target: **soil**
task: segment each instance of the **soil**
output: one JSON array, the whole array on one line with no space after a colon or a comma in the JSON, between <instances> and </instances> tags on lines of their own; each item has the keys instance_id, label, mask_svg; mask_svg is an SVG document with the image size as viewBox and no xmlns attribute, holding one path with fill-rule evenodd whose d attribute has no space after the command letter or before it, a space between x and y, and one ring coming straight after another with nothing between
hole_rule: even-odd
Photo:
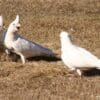
<instances>
[{"instance_id":1,"label":"soil","mask_svg":"<svg viewBox=\"0 0 100 100\"><path fill-rule=\"evenodd\" d=\"M99 58L100 56L100 1L98 0L1 0L0 3L0 14L2 14L4 18L4 24L7 29L10 23L10 22L14 20L16 15L19 14L20 18L21 28L19 32L20 35L30 40L38 43L46 47L51 49L60 56L61 55L61 51L60 40L59 35L62 30L64 31L68 31L70 33L75 44L85 48L91 52ZM84 76L80 77L74 72L69 72L69 70L60 59L51 58L47 58L41 57L37 59L38 58L27 59L26 63L23 65L19 57L17 61L14 60L13 54L11 58L11 56L7 56L2 45L0 45L0 100L100 100L100 71L95 69L94 69L83 71L83 75ZM2 31L0 34L2 35Z\"/></svg>"}]
</instances>

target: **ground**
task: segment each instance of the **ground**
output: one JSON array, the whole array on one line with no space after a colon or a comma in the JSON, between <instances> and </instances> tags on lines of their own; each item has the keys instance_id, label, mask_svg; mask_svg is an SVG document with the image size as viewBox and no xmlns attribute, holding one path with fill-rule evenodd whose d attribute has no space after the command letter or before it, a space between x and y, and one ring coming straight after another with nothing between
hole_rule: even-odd
<instances>
[{"instance_id":1,"label":"ground","mask_svg":"<svg viewBox=\"0 0 100 100\"><path fill-rule=\"evenodd\" d=\"M4 24L6 28L8 27L9 23L13 20L14 20L16 15L19 14L20 18L21 28L19 34L25 37L42 45L51 49L60 56L61 52L60 47L60 42L59 35L62 30L67 31L70 33L73 39L74 43L80 46L85 48L90 51L95 55L100 58L100 1L98 0L0 0L0 14L2 14L4 18ZM100 71L94 69L83 72L83 77L79 77L76 73L70 73L67 67L68 66L65 66L61 60L48 60L42 59L37 61L33 59L34 60L27 60L26 64L23 65L20 59L16 62L14 62L11 58L6 55L2 49L1 45L0 48L0 100L100 100Z\"/></svg>"}]
</instances>

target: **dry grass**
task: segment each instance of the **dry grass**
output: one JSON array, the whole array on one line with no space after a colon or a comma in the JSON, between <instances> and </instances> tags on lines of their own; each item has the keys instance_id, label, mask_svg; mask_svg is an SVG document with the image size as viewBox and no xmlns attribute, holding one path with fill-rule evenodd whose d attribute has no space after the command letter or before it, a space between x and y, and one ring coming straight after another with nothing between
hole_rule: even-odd
<instances>
[{"instance_id":1,"label":"dry grass","mask_svg":"<svg viewBox=\"0 0 100 100\"><path fill-rule=\"evenodd\" d=\"M22 26L20 33L22 35L33 41L35 41L52 49L56 52L60 54L60 47L59 34L62 30L69 31L76 42L76 44L80 45L81 47L85 47L99 57L100 57L100 5L100 1L98 0L0 0L0 14L3 14L5 23L6 28L9 24L15 17L17 13L18 15L19 13ZM68 70L64 68L64 64L60 61L47 61L43 60L37 61L29 61L24 65L22 65L20 61L16 62L11 62L10 58L6 57L5 53L1 52L0 55L0 62L1 60L0 67L0 100L100 100L100 71L95 72L91 70L84 74L84 77L81 78L76 75L72 74L69 74ZM72 33L71 28L75 29Z\"/></svg>"}]
</instances>

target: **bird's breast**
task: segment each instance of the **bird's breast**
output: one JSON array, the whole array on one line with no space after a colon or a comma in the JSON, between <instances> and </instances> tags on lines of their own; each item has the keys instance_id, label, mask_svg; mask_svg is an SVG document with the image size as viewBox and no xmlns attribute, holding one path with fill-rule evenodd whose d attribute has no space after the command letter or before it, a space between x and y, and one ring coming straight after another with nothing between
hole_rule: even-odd
<instances>
[{"instance_id":1,"label":"bird's breast","mask_svg":"<svg viewBox=\"0 0 100 100\"><path fill-rule=\"evenodd\" d=\"M4 45L9 49L13 48L12 47L13 41L12 41L8 38L6 38L4 42Z\"/></svg>"}]
</instances>

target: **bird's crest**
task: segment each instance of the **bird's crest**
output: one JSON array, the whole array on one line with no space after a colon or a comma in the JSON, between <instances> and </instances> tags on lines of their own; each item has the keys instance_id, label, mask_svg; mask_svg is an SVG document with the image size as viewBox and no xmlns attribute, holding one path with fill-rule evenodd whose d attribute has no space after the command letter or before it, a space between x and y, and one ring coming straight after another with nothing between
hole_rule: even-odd
<instances>
[{"instance_id":1,"label":"bird's crest","mask_svg":"<svg viewBox=\"0 0 100 100\"><path fill-rule=\"evenodd\" d=\"M16 24L19 23L19 15L16 15L16 19L12 22Z\"/></svg>"}]
</instances>

